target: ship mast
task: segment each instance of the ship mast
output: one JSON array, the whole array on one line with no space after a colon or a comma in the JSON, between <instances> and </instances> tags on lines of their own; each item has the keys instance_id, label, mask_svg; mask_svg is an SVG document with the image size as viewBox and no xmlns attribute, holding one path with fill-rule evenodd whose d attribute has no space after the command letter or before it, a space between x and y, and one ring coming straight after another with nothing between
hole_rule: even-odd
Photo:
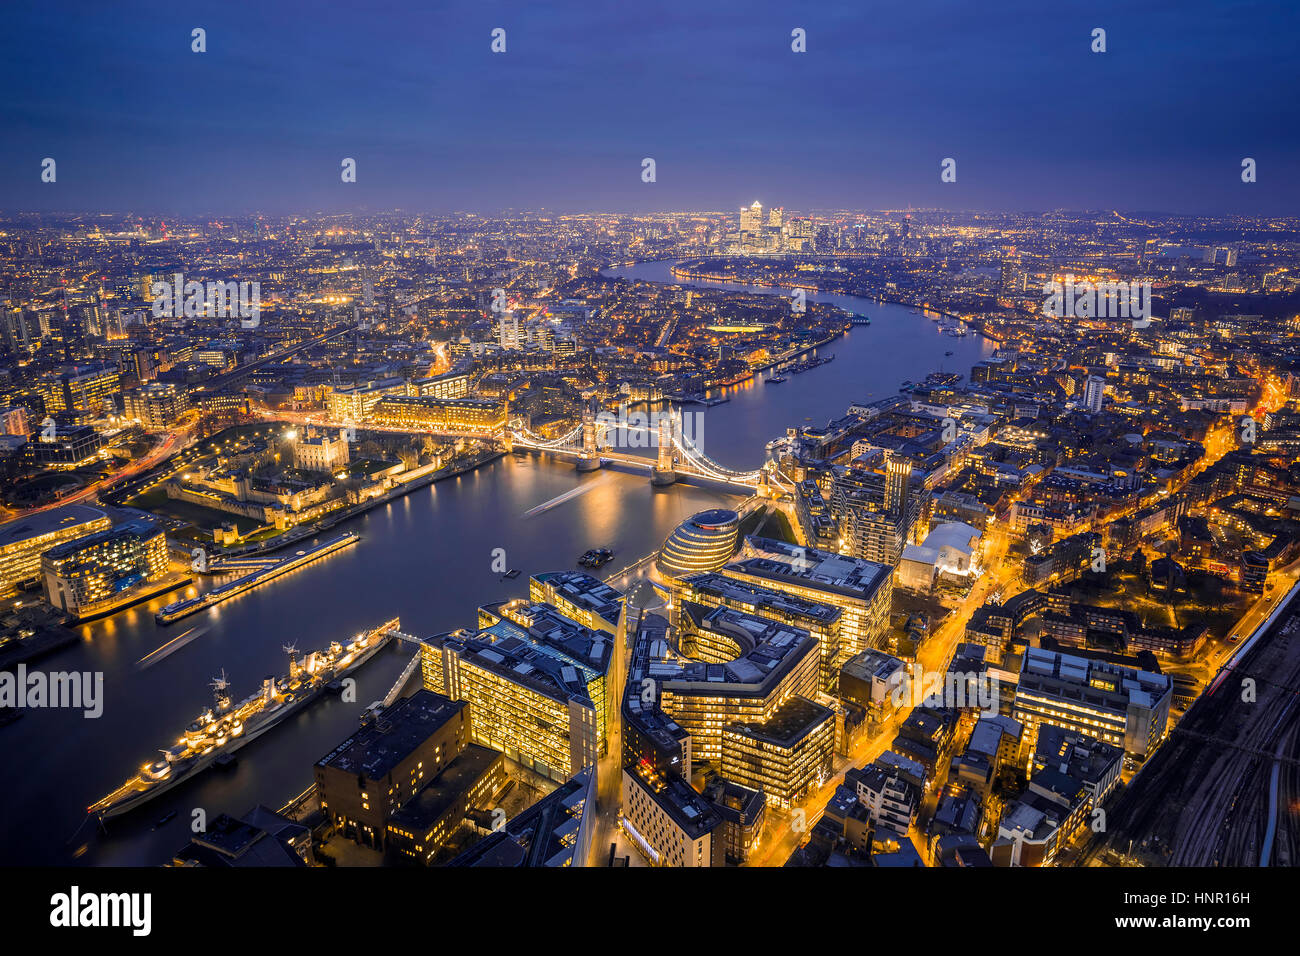
<instances>
[{"instance_id":1,"label":"ship mast","mask_svg":"<svg viewBox=\"0 0 1300 956\"><path fill-rule=\"evenodd\" d=\"M214 678L210 683L213 693L215 709L218 714L222 713L230 707L229 683L223 667L220 677Z\"/></svg>"},{"instance_id":2,"label":"ship mast","mask_svg":"<svg viewBox=\"0 0 1300 956\"><path fill-rule=\"evenodd\" d=\"M289 656L290 668L289 673L291 679L297 677L300 670L300 666L297 658L298 650L294 644L282 645L282 650Z\"/></svg>"}]
</instances>

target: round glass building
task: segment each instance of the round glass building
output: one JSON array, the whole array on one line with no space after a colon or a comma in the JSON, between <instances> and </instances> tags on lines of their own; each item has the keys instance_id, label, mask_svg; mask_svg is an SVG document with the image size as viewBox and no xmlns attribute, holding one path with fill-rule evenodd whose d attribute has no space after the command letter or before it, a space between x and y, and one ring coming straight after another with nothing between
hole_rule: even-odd
<instances>
[{"instance_id":1,"label":"round glass building","mask_svg":"<svg viewBox=\"0 0 1300 956\"><path fill-rule=\"evenodd\" d=\"M657 559L657 568L664 577L674 579L697 573L717 571L729 561L736 549L739 537L739 517L736 512L725 509L710 509L693 515L681 523L665 541Z\"/></svg>"}]
</instances>

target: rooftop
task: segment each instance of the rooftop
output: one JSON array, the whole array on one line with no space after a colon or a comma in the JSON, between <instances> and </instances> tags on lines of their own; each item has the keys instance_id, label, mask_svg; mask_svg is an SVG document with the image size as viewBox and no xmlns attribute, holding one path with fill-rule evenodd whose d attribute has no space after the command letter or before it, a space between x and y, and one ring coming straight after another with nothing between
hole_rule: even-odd
<instances>
[{"instance_id":1,"label":"rooftop","mask_svg":"<svg viewBox=\"0 0 1300 956\"><path fill-rule=\"evenodd\" d=\"M554 589L559 596L579 607L590 611L612 623L617 623L622 606L622 593L592 575L578 571L559 571L533 575L532 580L542 586Z\"/></svg>"},{"instance_id":2,"label":"rooftop","mask_svg":"<svg viewBox=\"0 0 1300 956\"><path fill-rule=\"evenodd\" d=\"M823 723L833 718L834 712L826 707L800 696L792 696L773 713L770 719L761 724L731 724L724 730L737 733L787 749L792 748Z\"/></svg>"},{"instance_id":3,"label":"rooftop","mask_svg":"<svg viewBox=\"0 0 1300 956\"><path fill-rule=\"evenodd\" d=\"M107 517L105 511L85 505L73 504L23 517L0 526L0 549L39 536Z\"/></svg>"},{"instance_id":4,"label":"rooftop","mask_svg":"<svg viewBox=\"0 0 1300 956\"><path fill-rule=\"evenodd\" d=\"M381 779L425 741L439 728L458 715L469 704L464 701L455 701L424 688L390 707L373 723L352 734L329 754L317 762L317 767L331 767L347 773L362 775L371 780Z\"/></svg>"},{"instance_id":5,"label":"rooftop","mask_svg":"<svg viewBox=\"0 0 1300 956\"><path fill-rule=\"evenodd\" d=\"M776 581L798 580L803 586L815 587L845 596L868 600L891 578L892 569L887 565L767 538L752 536L745 539L742 559L728 564L722 572L731 576L736 572Z\"/></svg>"},{"instance_id":6,"label":"rooftop","mask_svg":"<svg viewBox=\"0 0 1300 956\"><path fill-rule=\"evenodd\" d=\"M487 773L496 761L505 759L500 752L470 742L440 773L404 805L391 814L390 823L416 835L428 832L458 801L463 794Z\"/></svg>"}]
</instances>

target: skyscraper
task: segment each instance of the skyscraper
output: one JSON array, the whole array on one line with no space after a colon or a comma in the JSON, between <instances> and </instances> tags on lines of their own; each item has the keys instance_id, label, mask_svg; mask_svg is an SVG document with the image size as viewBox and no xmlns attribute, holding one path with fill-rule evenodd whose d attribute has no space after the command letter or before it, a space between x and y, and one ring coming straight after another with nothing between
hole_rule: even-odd
<instances>
[{"instance_id":1,"label":"skyscraper","mask_svg":"<svg viewBox=\"0 0 1300 956\"><path fill-rule=\"evenodd\" d=\"M884 502L886 513L891 516L896 517L905 512L909 495L912 466L910 461L887 452L886 457L885 495Z\"/></svg>"},{"instance_id":2,"label":"skyscraper","mask_svg":"<svg viewBox=\"0 0 1300 956\"><path fill-rule=\"evenodd\" d=\"M1096 376L1090 376L1086 379L1083 401L1085 409L1092 414L1097 414L1102 410L1105 386L1105 380Z\"/></svg>"},{"instance_id":3,"label":"skyscraper","mask_svg":"<svg viewBox=\"0 0 1300 956\"><path fill-rule=\"evenodd\" d=\"M504 349L513 349L519 347L519 325L517 315L512 311L506 311L501 314L499 325L499 344Z\"/></svg>"}]
</instances>

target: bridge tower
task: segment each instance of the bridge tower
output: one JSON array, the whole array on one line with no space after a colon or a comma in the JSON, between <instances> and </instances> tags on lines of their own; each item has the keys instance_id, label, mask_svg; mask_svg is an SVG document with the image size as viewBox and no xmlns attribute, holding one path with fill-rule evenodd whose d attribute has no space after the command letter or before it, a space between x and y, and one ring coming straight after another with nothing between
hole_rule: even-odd
<instances>
[{"instance_id":1,"label":"bridge tower","mask_svg":"<svg viewBox=\"0 0 1300 956\"><path fill-rule=\"evenodd\" d=\"M582 450L576 462L576 467L579 472L587 472L601 469L601 460L598 453L596 438L597 426L594 412L590 404L584 408L582 422Z\"/></svg>"},{"instance_id":2,"label":"bridge tower","mask_svg":"<svg viewBox=\"0 0 1300 956\"><path fill-rule=\"evenodd\" d=\"M677 482L677 476L674 465L674 451L673 440L675 420L666 414L659 419L658 440L658 457L656 465L652 468L651 477L651 483L655 486L667 486Z\"/></svg>"}]
</instances>

